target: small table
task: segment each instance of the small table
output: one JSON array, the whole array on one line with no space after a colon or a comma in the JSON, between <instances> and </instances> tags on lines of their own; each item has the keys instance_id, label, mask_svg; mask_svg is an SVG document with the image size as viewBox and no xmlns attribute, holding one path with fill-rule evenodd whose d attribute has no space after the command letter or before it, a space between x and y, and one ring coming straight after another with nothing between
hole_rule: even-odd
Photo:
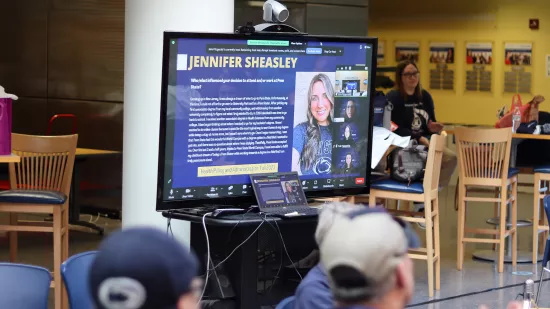
<instances>
[{"instance_id":1,"label":"small table","mask_svg":"<svg viewBox=\"0 0 550 309\"><path fill-rule=\"evenodd\" d=\"M19 163L21 159L20 156L13 154L9 154L11 155L0 155L0 163Z\"/></svg>"},{"instance_id":2,"label":"small table","mask_svg":"<svg viewBox=\"0 0 550 309\"><path fill-rule=\"evenodd\" d=\"M218 270L227 274L227 278L235 293L235 298L237 302L237 308L259 308L263 306L274 306L281 301L283 297L289 296L293 294L278 297L270 293L258 294L258 276L260 275L258 258L259 242L261 238L256 230L260 224L265 223L282 232L281 239L286 235L294 235L284 240L287 242L299 240L302 248L316 248L313 235L317 222L317 217L297 218L285 220L272 217L263 218L257 213L250 212L245 214L231 215L218 218L206 216L203 221L208 230L210 249L210 254L216 265L220 262L219 260L226 258L226 246L233 248L240 246L238 250ZM206 239L202 223L203 219L202 215L194 213L190 210L181 210L177 212L162 212L163 217L175 220L182 220L190 222L190 244L201 261L202 266L206 269L206 257L207 252ZM291 248L289 254L293 255ZM274 222L278 222L275 228ZM282 258L286 259L284 253Z\"/></svg>"},{"instance_id":3,"label":"small table","mask_svg":"<svg viewBox=\"0 0 550 309\"><path fill-rule=\"evenodd\" d=\"M121 155L121 151L106 150L83 148L77 148L75 158L75 163L73 171L73 176L71 184L71 192L69 200L69 224L90 228L97 231L101 236L105 230L103 228L92 223L80 220L80 210L81 206L79 202L81 177L80 172L80 165L88 159L93 158L117 155Z\"/></svg>"}]
</instances>

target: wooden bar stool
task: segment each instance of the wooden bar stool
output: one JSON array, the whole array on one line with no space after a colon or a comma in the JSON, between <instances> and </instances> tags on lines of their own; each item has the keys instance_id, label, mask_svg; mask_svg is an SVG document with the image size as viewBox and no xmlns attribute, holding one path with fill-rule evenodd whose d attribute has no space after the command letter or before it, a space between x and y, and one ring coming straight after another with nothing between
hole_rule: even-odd
<instances>
[{"instance_id":1,"label":"wooden bar stool","mask_svg":"<svg viewBox=\"0 0 550 309\"><path fill-rule=\"evenodd\" d=\"M18 249L17 242L17 232L48 232L53 233L53 244L54 262L53 283L55 299L55 309L67 308L67 300L61 276L61 265L68 257L69 238L68 205L78 135L60 136L36 136L16 134L12 134L12 151L21 158L20 163L9 163L11 190L0 192L0 212L10 213L10 225L0 225L0 230L9 232L10 262L16 262ZM34 222L27 222L18 226L17 213L36 213L53 215L53 226Z\"/></svg>"},{"instance_id":2,"label":"wooden bar stool","mask_svg":"<svg viewBox=\"0 0 550 309\"><path fill-rule=\"evenodd\" d=\"M541 182L550 182L550 165L545 165L543 166L538 166L534 168L534 177L533 222L532 229L533 227L533 234L532 263L535 264L538 262L540 235L542 232L543 236L542 241L545 241L548 236L549 230L548 222L545 223L545 216L540 214L544 214L544 207L541 202L544 198L548 188L546 188L545 192L541 192Z\"/></svg>"},{"instance_id":3,"label":"wooden bar stool","mask_svg":"<svg viewBox=\"0 0 550 309\"><path fill-rule=\"evenodd\" d=\"M424 223L426 227L426 248L422 248L418 250L410 250L409 257L413 259L427 260L429 293L429 297L434 297L434 273L435 275L435 290L440 290L440 239L438 195L439 185L439 177L441 169L442 158L446 143L446 132L441 135L432 135L429 148L424 179L422 183L416 183L408 184L395 181L390 179L378 181L371 185L369 200L369 205L376 205L376 199L390 199L402 201L420 202L425 204L425 208L424 212L414 212L398 210L387 210L408 222Z\"/></svg>"},{"instance_id":4,"label":"wooden bar stool","mask_svg":"<svg viewBox=\"0 0 550 309\"><path fill-rule=\"evenodd\" d=\"M501 129L456 128L455 132L459 166L459 189L458 232L457 269L462 270L464 259L464 249L465 243L486 243L499 245L498 262L498 272L503 272L505 240L508 236L512 236L512 262L515 267L517 260L517 181L518 169L509 168L512 133L509 128ZM501 203L498 230L492 229L480 229L466 228L466 210L467 202L478 202L497 203ZM482 187L500 190L500 197L467 197L467 188ZM464 237L468 234L492 235L491 238ZM507 215L507 206L511 202L510 216L511 220L510 228L508 228ZM508 186L512 186L512 194L508 193Z\"/></svg>"}]
</instances>

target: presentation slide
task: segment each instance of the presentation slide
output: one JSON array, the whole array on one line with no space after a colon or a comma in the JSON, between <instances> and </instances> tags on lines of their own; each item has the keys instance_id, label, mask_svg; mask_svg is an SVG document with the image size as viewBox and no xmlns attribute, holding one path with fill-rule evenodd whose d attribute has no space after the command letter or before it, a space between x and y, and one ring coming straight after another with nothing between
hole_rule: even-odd
<instances>
[{"instance_id":1,"label":"presentation slide","mask_svg":"<svg viewBox=\"0 0 550 309\"><path fill-rule=\"evenodd\" d=\"M363 186L365 182L369 109L368 85L373 48L364 43L322 42L309 41L305 37L294 40L250 40L189 38L173 40L171 44L167 115L165 180L169 187L165 192L166 199L189 199L234 196L252 194L249 174L297 171L303 181L304 190L324 190L337 187L343 188Z\"/></svg>"}]
</instances>

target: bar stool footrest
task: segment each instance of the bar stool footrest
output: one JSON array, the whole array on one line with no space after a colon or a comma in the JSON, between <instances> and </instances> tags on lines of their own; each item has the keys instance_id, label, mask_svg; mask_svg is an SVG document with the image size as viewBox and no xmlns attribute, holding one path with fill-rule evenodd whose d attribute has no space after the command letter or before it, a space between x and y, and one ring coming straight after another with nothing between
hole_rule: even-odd
<instances>
[{"instance_id":1,"label":"bar stool footrest","mask_svg":"<svg viewBox=\"0 0 550 309\"><path fill-rule=\"evenodd\" d=\"M523 227L532 226L533 224L531 220L518 219L517 222L517 227ZM498 217L494 217L496 218L491 218L486 221L487 224L498 226L500 222L500 218ZM507 227L511 227L512 225L512 224L507 222Z\"/></svg>"}]
</instances>

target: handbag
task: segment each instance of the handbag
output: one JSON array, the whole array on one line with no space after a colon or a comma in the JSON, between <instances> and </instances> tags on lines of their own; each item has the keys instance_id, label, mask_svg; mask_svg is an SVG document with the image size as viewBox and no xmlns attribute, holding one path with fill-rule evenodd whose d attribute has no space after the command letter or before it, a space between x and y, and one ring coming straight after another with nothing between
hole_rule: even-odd
<instances>
[{"instance_id":1,"label":"handbag","mask_svg":"<svg viewBox=\"0 0 550 309\"><path fill-rule=\"evenodd\" d=\"M19 99L14 95L5 93L4 88L0 86L0 155L7 155L11 154L12 149L11 144L12 122L12 101Z\"/></svg>"},{"instance_id":2,"label":"handbag","mask_svg":"<svg viewBox=\"0 0 550 309\"><path fill-rule=\"evenodd\" d=\"M391 160L390 173L391 178L397 181L410 184L423 178L424 176L428 154L427 147L419 144L416 140L411 140L409 144L406 148L397 148L391 153L390 160Z\"/></svg>"},{"instance_id":3,"label":"handbag","mask_svg":"<svg viewBox=\"0 0 550 309\"><path fill-rule=\"evenodd\" d=\"M512 127L513 121L513 114L516 108L519 108L521 115L521 123L528 123L532 121L538 121L539 108L539 104L545 100L543 96L539 95L535 96L531 101L526 104L522 104L521 95L517 94L512 97L512 102L511 109L498 120L495 125L496 128L505 128Z\"/></svg>"}]
</instances>

